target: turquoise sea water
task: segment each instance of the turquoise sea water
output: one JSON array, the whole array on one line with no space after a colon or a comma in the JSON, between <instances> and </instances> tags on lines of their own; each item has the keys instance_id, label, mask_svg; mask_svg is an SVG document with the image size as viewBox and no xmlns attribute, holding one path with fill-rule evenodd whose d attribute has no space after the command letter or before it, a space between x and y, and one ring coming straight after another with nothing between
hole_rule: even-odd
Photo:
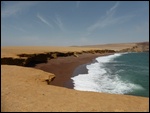
<instances>
[{"instance_id":1,"label":"turquoise sea water","mask_svg":"<svg viewBox=\"0 0 150 113\"><path fill-rule=\"evenodd\" d=\"M102 92L110 93L115 94L121 94L134 95L138 96L149 97L149 52L144 52L140 53L117 53L113 55L105 56L96 58L94 62L90 64L86 65L88 72L87 74L79 74L76 76L71 78L73 81L74 85L74 89L79 90L87 91Z\"/></svg>"}]
</instances>

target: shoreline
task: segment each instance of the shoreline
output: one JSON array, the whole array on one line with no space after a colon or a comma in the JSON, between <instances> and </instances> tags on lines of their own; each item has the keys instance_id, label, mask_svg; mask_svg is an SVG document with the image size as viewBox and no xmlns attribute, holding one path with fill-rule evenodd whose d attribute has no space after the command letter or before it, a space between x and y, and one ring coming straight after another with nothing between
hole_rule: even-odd
<instances>
[{"instance_id":1,"label":"shoreline","mask_svg":"<svg viewBox=\"0 0 150 113\"><path fill-rule=\"evenodd\" d=\"M74 83L72 79L70 78L77 76L79 75L77 74L88 74L88 69L87 71L86 65L92 63L91 61L90 63L82 64L78 66L74 69L73 73L70 77L69 81L66 82L64 87L72 89L74 89Z\"/></svg>"},{"instance_id":2,"label":"shoreline","mask_svg":"<svg viewBox=\"0 0 150 113\"><path fill-rule=\"evenodd\" d=\"M38 64L33 68L39 69L45 71L49 73L53 73L55 75L55 79L52 79L54 80L50 82L50 85L58 86L60 87L64 87L66 88L75 90L74 87L74 80L71 79L71 78L79 75L80 74L88 74L88 68L87 70L86 66L97 61L95 59L98 57L107 56L115 54L116 53L97 54L99 53L95 54L85 53L84 54L80 54L79 57L70 56L66 57L57 57L59 58L49 60L47 63L42 63ZM132 95L133 94L126 94L123 95ZM138 95L134 95L132 96L140 96ZM144 97L146 96L142 96L140 97ZM95 92L94 90L93 92Z\"/></svg>"},{"instance_id":3,"label":"shoreline","mask_svg":"<svg viewBox=\"0 0 150 113\"><path fill-rule=\"evenodd\" d=\"M63 87L69 88L70 89L74 89L73 80L71 80L71 76L72 77L77 75L74 73L86 73L86 70L84 66L86 65L87 64L92 63L92 61L96 58L101 56L105 56L110 55L115 53L108 53L102 54L98 53L94 54L85 53L80 55L79 56L79 57L70 56L66 57L59 57L56 59L52 59L47 62L48 63L44 63L36 64L34 68L38 69L48 72L52 73L57 77L52 81L51 81L50 85L58 86ZM82 69L84 69L85 70L81 70L81 69L77 71L76 69L82 65L83 66ZM76 70L76 72L74 71Z\"/></svg>"}]
</instances>

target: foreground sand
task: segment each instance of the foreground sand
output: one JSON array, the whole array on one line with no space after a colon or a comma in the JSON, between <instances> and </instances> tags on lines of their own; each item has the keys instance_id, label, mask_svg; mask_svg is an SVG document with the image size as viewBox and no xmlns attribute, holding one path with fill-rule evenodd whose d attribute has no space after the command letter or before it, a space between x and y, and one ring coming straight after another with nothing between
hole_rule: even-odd
<instances>
[{"instance_id":1,"label":"foreground sand","mask_svg":"<svg viewBox=\"0 0 150 113\"><path fill-rule=\"evenodd\" d=\"M2 87L1 98L2 99L1 103L1 107L2 111L148 111L149 102L149 98L140 97L123 95L108 94L91 92L78 91L70 89L48 85L43 81L46 79L52 74L45 72L44 72L40 70L22 67L18 66L14 66L2 65L1 68L2 72L1 73L1 78L2 84L1 82Z\"/></svg>"}]
</instances>

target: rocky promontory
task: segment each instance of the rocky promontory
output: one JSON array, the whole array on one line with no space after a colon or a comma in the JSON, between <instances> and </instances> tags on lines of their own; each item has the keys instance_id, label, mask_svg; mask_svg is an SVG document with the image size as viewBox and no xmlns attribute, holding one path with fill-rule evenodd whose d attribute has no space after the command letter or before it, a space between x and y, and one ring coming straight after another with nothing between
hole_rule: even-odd
<instances>
[{"instance_id":1,"label":"rocky promontory","mask_svg":"<svg viewBox=\"0 0 150 113\"><path fill-rule=\"evenodd\" d=\"M139 42L141 43L136 43L136 45L130 48L126 48L119 51L120 52L149 52L149 42Z\"/></svg>"}]
</instances>

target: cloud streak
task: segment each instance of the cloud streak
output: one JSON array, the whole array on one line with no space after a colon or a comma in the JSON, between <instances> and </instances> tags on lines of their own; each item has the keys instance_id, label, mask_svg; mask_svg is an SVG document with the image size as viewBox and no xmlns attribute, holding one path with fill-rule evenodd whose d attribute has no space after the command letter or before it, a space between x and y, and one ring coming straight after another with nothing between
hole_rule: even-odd
<instances>
[{"instance_id":1,"label":"cloud streak","mask_svg":"<svg viewBox=\"0 0 150 113\"><path fill-rule=\"evenodd\" d=\"M116 9L119 5L119 2L116 2L114 6L112 7L107 11L106 10L106 14L101 18L99 19L101 20L99 20L95 23L87 28L87 30L91 32L99 28L103 28L110 25L114 24L120 19L118 18L113 18L114 12L115 14Z\"/></svg>"},{"instance_id":2,"label":"cloud streak","mask_svg":"<svg viewBox=\"0 0 150 113\"><path fill-rule=\"evenodd\" d=\"M112 14L114 13L115 9L119 6L119 2L116 2L114 6L109 9L106 13L107 15Z\"/></svg>"},{"instance_id":3,"label":"cloud streak","mask_svg":"<svg viewBox=\"0 0 150 113\"><path fill-rule=\"evenodd\" d=\"M21 2L16 1L18 2L15 1L11 2L13 1L9 1L9 5L7 0L7 2L3 2L3 6L1 12L2 19L3 18L7 18L8 17L15 16L21 13L23 10L28 9L32 6L38 3L38 2L24 1L19 1Z\"/></svg>"},{"instance_id":4,"label":"cloud streak","mask_svg":"<svg viewBox=\"0 0 150 113\"><path fill-rule=\"evenodd\" d=\"M37 16L42 22L48 26L53 29L53 26L45 19L39 14L37 14Z\"/></svg>"},{"instance_id":5,"label":"cloud streak","mask_svg":"<svg viewBox=\"0 0 150 113\"><path fill-rule=\"evenodd\" d=\"M17 30L18 30L22 32L27 32L27 31L20 27L12 26Z\"/></svg>"},{"instance_id":6,"label":"cloud streak","mask_svg":"<svg viewBox=\"0 0 150 113\"><path fill-rule=\"evenodd\" d=\"M65 32L66 30L63 23L61 19L57 14L56 16L56 20L53 21L58 25L58 26L61 31Z\"/></svg>"}]
</instances>

